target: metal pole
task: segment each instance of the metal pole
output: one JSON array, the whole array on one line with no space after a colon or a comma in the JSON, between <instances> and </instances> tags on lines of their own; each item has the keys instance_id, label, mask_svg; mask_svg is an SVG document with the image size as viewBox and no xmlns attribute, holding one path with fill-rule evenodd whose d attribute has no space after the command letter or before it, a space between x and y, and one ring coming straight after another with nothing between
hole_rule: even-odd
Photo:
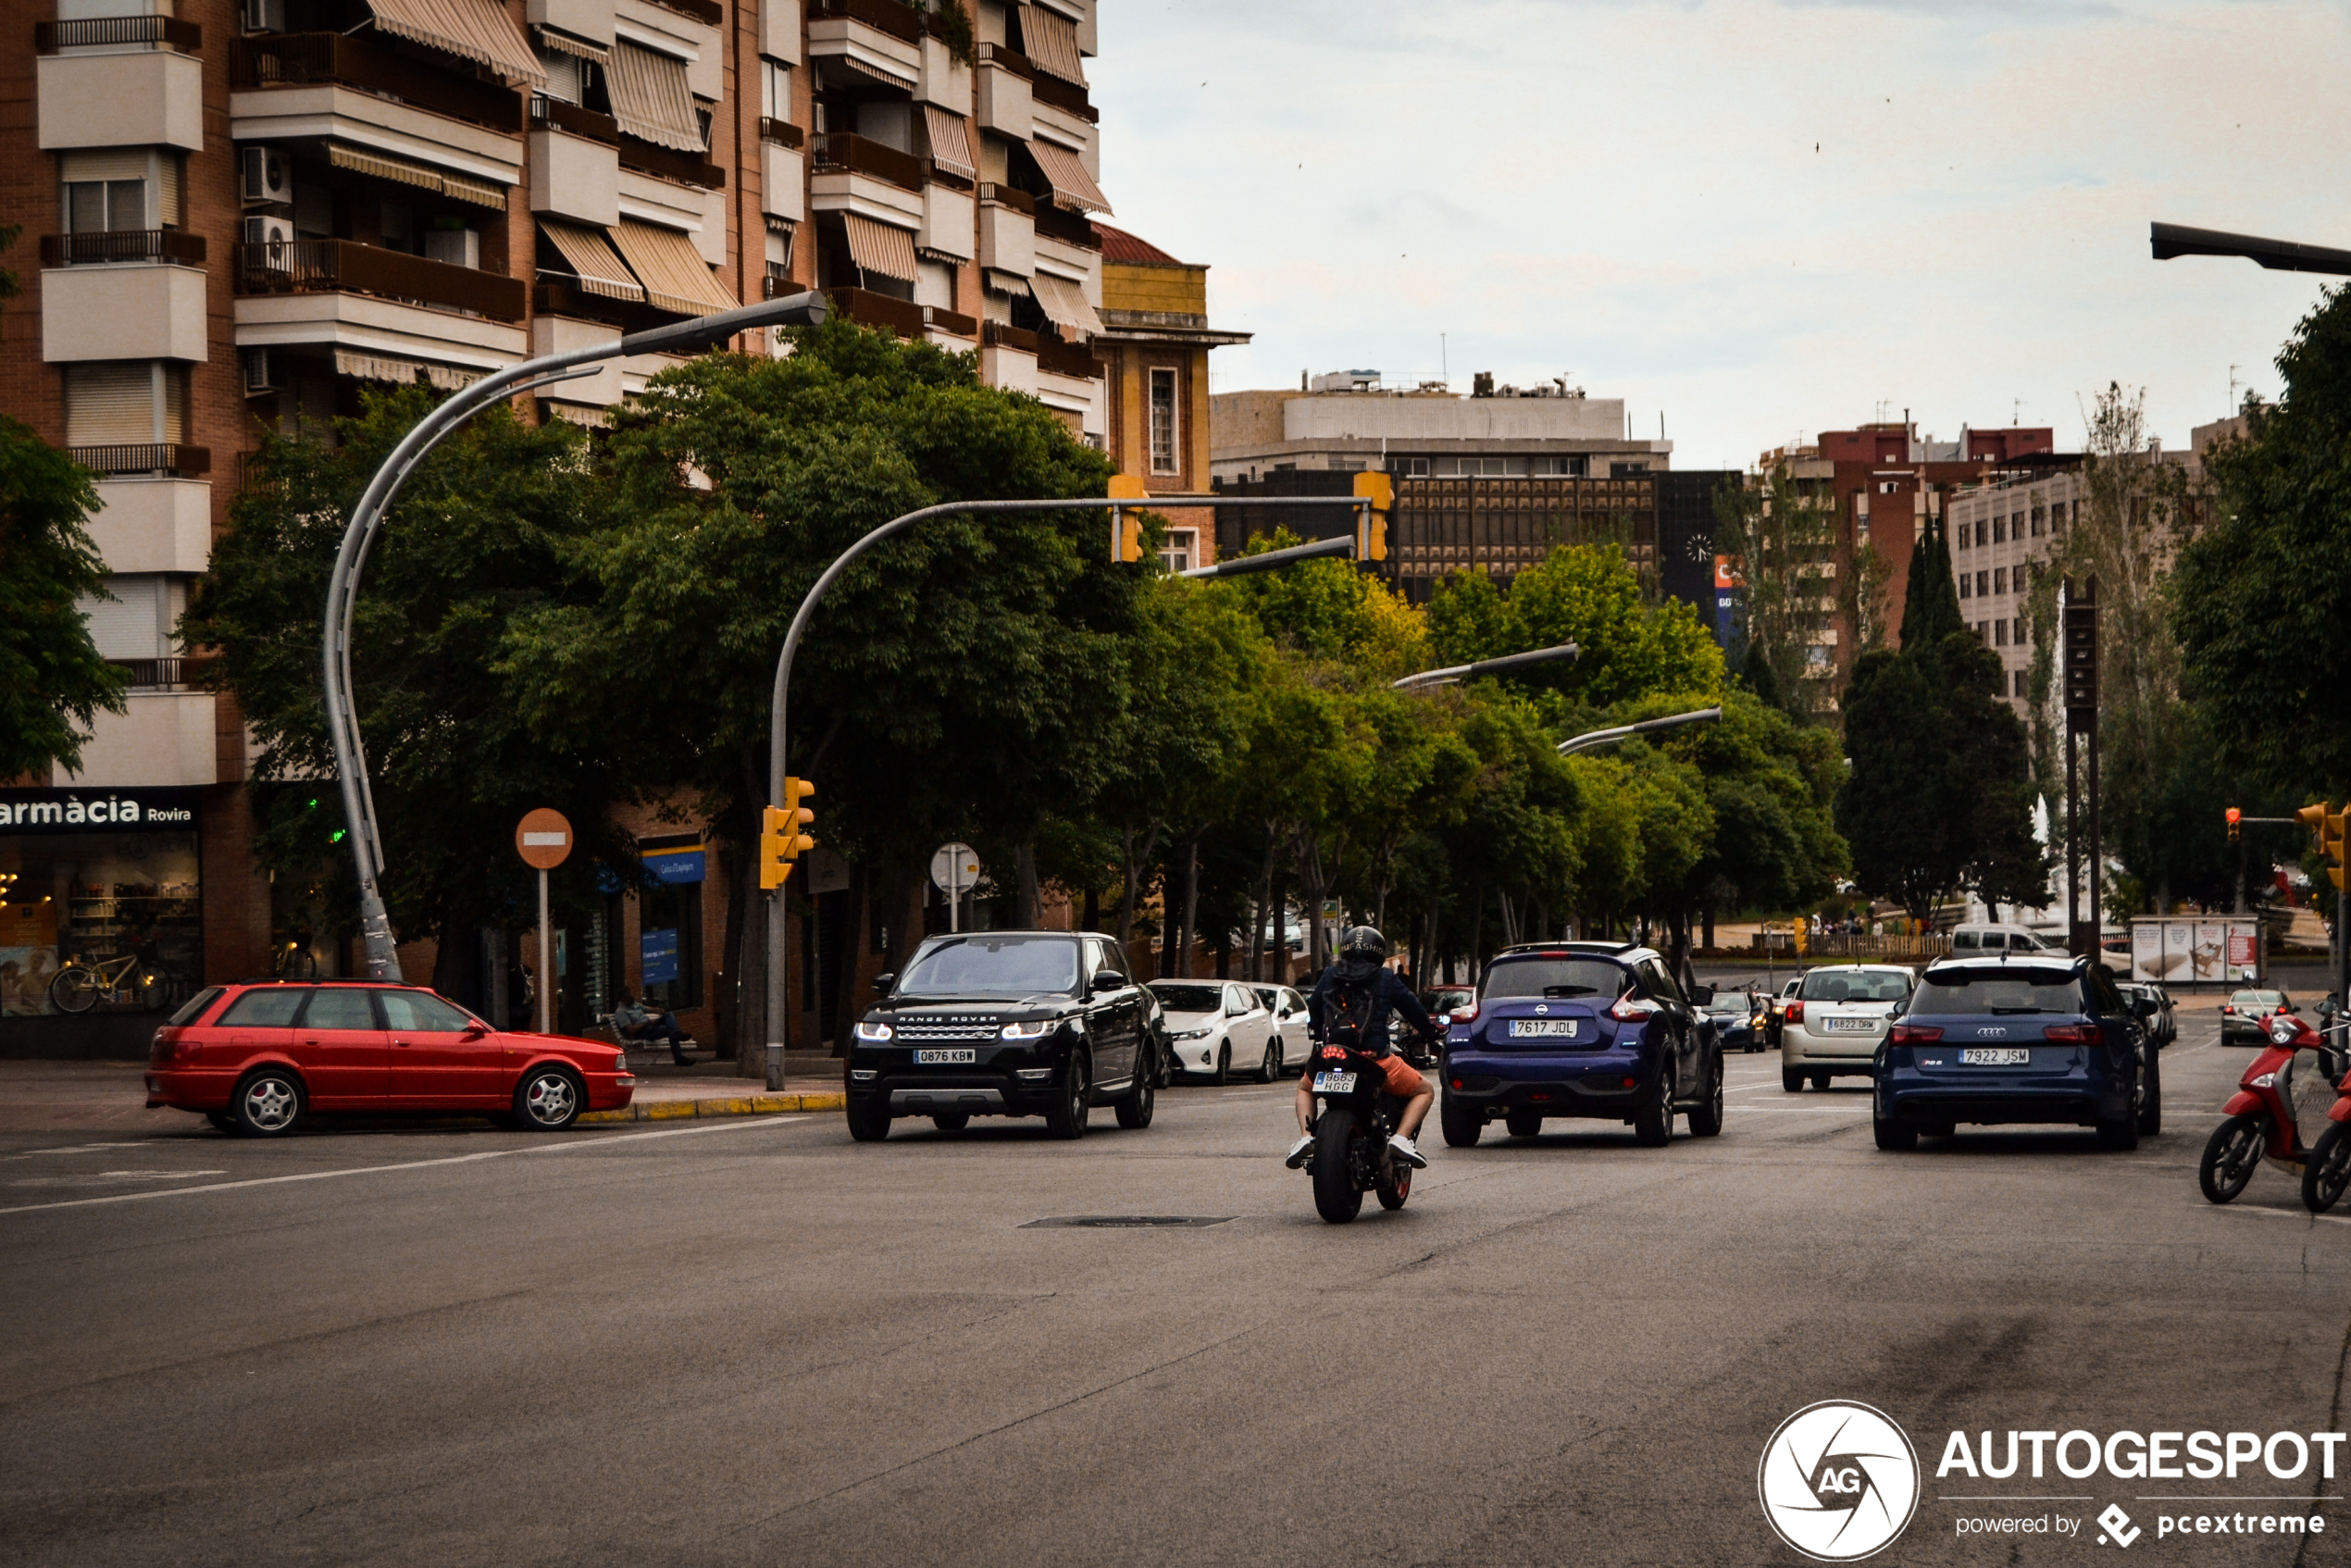
<instances>
[{"instance_id":1,"label":"metal pole","mask_svg":"<svg viewBox=\"0 0 2351 1568\"><path fill-rule=\"evenodd\" d=\"M1571 642L1552 647L1534 650L1460 666L1420 672L1391 682L1391 689L1401 691L1424 686L1443 685L1512 669L1580 657L1580 648Z\"/></svg>"},{"instance_id":2,"label":"metal pole","mask_svg":"<svg viewBox=\"0 0 2351 1568\"><path fill-rule=\"evenodd\" d=\"M539 914L539 1026L541 1033L553 1034L553 991L554 984L548 871L541 869L538 872Z\"/></svg>"},{"instance_id":3,"label":"metal pole","mask_svg":"<svg viewBox=\"0 0 2351 1568\"><path fill-rule=\"evenodd\" d=\"M1667 716L1629 725L1588 732L1559 743L1554 749L1562 755L1576 753L1638 735L1697 722L1718 720L1723 711L1719 705L1685 714Z\"/></svg>"},{"instance_id":4,"label":"metal pole","mask_svg":"<svg viewBox=\"0 0 2351 1568\"><path fill-rule=\"evenodd\" d=\"M950 915L950 934L959 933L961 889L958 862L960 857L951 856L949 885Z\"/></svg>"},{"instance_id":5,"label":"metal pole","mask_svg":"<svg viewBox=\"0 0 2351 1568\"><path fill-rule=\"evenodd\" d=\"M390 501L420 458L457 425L502 397L558 379L569 368L637 354L678 351L723 342L741 331L790 323L821 323L827 310L823 295L813 292L770 301L624 337L620 340L520 362L462 389L425 416L399 442L372 479L348 519L328 589L322 640L322 701L358 879L361 931L369 978L403 979L379 883L385 863L352 695L349 638L361 566Z\"/></svg>"}]
</instances>

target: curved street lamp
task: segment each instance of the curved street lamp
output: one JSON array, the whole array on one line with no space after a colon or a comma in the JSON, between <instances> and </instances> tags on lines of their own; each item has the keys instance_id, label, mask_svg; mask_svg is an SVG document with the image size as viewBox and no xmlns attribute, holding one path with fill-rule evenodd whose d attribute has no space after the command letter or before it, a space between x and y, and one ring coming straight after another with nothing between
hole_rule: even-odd
<instances>
[{"instance_id":1,"label":"curved street lamp","mask_svg":"<svg viewBox=\"0 0 2351 1568\"><path fill-rule=\"evenodd\" d=\"M1633 737L1693 723L1719 719L1723 711L1720 705L1678 715L1667 716L1629 725L1587 732L1559 743L1555 749L1561 755L1571 754L1610 744Z\"/></svg>"},{"instance_id":2,"label":"curved street lamp","mask_svg":"<svg viewBox=\"0 0 2351 1568\"><path fill-rule=\"evenodd\" d=\"M1528 651L1474 663L1417 673L1391 682L1392 689L1401 691L1452 684L1460 681L1549 663L1579 659L1581 650L1574 641L1552 647Z\"/></svg>"}]
</instances>

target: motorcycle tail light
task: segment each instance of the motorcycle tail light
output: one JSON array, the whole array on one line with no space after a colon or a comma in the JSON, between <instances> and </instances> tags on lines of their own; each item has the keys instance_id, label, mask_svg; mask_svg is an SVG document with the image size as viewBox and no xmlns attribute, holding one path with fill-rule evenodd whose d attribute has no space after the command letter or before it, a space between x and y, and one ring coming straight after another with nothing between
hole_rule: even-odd
<instances>
[{"instance_id":1,"label":"motorcycle tail light","mask_svg":"<svg viewBox=\"0 0 2351 1568\"><path fill-rule=\"evenodd\" d=\"M1792 1024L1802 1024L1804 1020L1804 1003L1799 1000L1791 1000L1785 1005L1783 1016L1784 1023Z\"/></svg>"},{"instance_id":2,"label":"motorcycle tail light","mask_svg":"<svg viewBox=\"0 0 2351 1568\"><path fill-rule=\"evenodd\" d=\"M2044 1031L2044 1038L2050 1042L2086 1045L2098 1044L2103 1037L2098 1026L2087 1023L2048 1025Z\"/></svg>"},{"instance_id":3,"label":"motorcycle tail light","mask_svg":"<svg viewBox=\"0 0 2351 1568\"><path fill-rule=\"evenodd\" d=\"M1940 1041L1944 1031L1938 1027L1896 1024L1890 1032L1887 1042L1892 1046L1912 1046Z\"/></svg>"}]
</instances>

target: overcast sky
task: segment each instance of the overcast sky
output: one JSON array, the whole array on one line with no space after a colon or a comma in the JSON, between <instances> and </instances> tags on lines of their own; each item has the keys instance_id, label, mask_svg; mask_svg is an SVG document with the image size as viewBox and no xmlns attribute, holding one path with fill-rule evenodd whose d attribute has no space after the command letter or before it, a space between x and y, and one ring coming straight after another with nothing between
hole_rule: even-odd
<instances>
[{"instance_id":1,"label":"overcast sky","mask_svg":"<svg viewBox=\"0 0 2351 1568\"><path fill-rule=\"evenodd\" d=\"M1625 398L1636 432L1654 435L1661 413L1678 467L1748 467L1764 447L1904 411L1946 441L1964 423L2054 425L2059 448L2079 447L2084 402L2110 380L2146 389L2151 430L2173 444L2228 409L2231 379L2273 395L2277 347L2318 298L2323 280L2221 259L2150 260L2150 218L2351 248L2351 1L2071 4L2064 0L1648 4L1636 0L1100 0L1100 59L1088 62L1115 221L1187 260L1209 263L1211 317L1256 340L1213 355L1213 389L1296 386L1300 370L1376 367L1394 380L1486 371L1523 385L1567 373L1594 396Z\"/></svg>"}]
</instances>

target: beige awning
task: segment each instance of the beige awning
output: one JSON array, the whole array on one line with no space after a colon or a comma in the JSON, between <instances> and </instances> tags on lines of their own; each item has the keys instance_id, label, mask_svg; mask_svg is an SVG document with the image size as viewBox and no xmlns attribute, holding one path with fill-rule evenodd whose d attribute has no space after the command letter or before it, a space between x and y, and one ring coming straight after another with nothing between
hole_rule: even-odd
<instances>
[{"instance_id":1,"label":"beige awning","mask_svg":"<svg viewBox=\"0 0 2351 1568\"><path fill-rule=\"evenodd\" d=\"M912 284L919 275L912 233L852 212L841 213L852 263L861 269Z\"/></svg>"},{"instance_id":2,"label":"beige awning","mask_svg":"<svg viewBox=\"0 0 2351 1568\"><path fill-rule=\"evenodd\" d=\"M697 317L737 307L738 303L718 281L685 233L624 218L609 234L631 270L645 286L648 301L658 308Z\"/></svg>"},{"instance_id":3,"label":"beige awning","mask_svg":"<svg viewBox=\"0 0 2351 1568\"><path fill-rule=\"evenodd\" d=\"M1032 292L1028 280L1019 275L995 268L982 268L983 285L988 291L1012 297L1029 297Z\"/></svg>"},{"instance_id":4,"label":"beige awning","mask_svg":"<svg viewBox=\"0 0 2351 1568\"><path fill-rule=\"evenodd\" d=\"M534 31L540 43L550 50L602 64L608 60L610 50L607 45L578 38L549 27L540 26Z\"/></svg>"},{"instance_id":5,"label":"beige awning","mask_svg":"<svg viewBox=\"0 0 2351 1568\"><path fill-rule=\"evenodd\" d=\"M456 199L504 212L508 206L508 193L504 187L442 172L376 152L342 143L329 143L328 156L331 167L446 194Z\"/></svg>"},{"instance_id":6,"label":"beige awning","mask_svg":"<svg viewBox=\"0 0 2351 1568\"><path fill-rule=\"evenodd\" d=\"M1031 279L1033 295L1045 315L1064 330L1064 337L1075 336L1078 342L1099 335L1103 331L1103 322L1085 296L1081 284L1040 271Z\"/></svg>"},{"instance_id":7,"label":"beige awning","mask_svg":"<svg viewBox=\"0 0 2351 1568\"><path fill-rule=\"evenodd\" d=\"M1035 4L1020 6L1024 49L1032 65L1052 76L1082 87L1086 85L1075 21Z\"/></svg>"},{"instance_id":8,"label":"beige awning","mask_svg":"<svg viewBox=\"0 0 2351 1568\"><path fill-rule=\"evenodd\" d=\"M520 29L497 0L367 0L380 31L485 65L505 79L543 85L547 76Z\"/></svg>"},{"instance_id":9,"label":"beige awning","mask_svg":"<svg viewBox=\"0 0 2351 1568\"><path fill-rule=\"evenodd\" d=\"M970 180L977 180L977 172L965 120L960 116L936 106L925 105L924 108L932 160L938 168Z\"/></svg>"},{"instance_id":10,"label":"beige awning","mask_svg":"<svg viewBox=\"0 0 2351 1568\"><path fill-rule=\"evenodd\" d=\"M460 369L392 356L368 354L340 348L333 351L336 373L358 379L410 386L420 372L433 388L443 391L458 391L479 380L484 372Z\"/></svg>"},{"instance_id":11,"label":"beige awning","mask_svg":"<svg viewBox=\"0 0 2351 1568\"><path fill-rule=\"evenodd\" d=\"M1110 214L1113 212L1106 198L1076 153L1040 138L1028 143L1033 156L1052 187L1055 205L1069 208Z\"/></svg>"},{"instance_id":12,"label":"beige awning","mask_svg":"<svg viewBox=\"0 0 2351 1568\"><path fill-rule=\"evenodd\" d=\"M701 154L706 149L694 107L684 61L621 41L612 49L606 79L613 115L624 133L675 150Z\"/></svg>"},{"instance_id":13,"label":"beige awning","mask_svg":"<svg viewBox=\"0 0 2351 1568\"><path fill-rule=\"evenodd\" d=\"M588 292L632 302L644 302L646 290L634 280L603 230L541 218L541 230L572 268L580 287Z\"/></svg>"}]
</instances>

